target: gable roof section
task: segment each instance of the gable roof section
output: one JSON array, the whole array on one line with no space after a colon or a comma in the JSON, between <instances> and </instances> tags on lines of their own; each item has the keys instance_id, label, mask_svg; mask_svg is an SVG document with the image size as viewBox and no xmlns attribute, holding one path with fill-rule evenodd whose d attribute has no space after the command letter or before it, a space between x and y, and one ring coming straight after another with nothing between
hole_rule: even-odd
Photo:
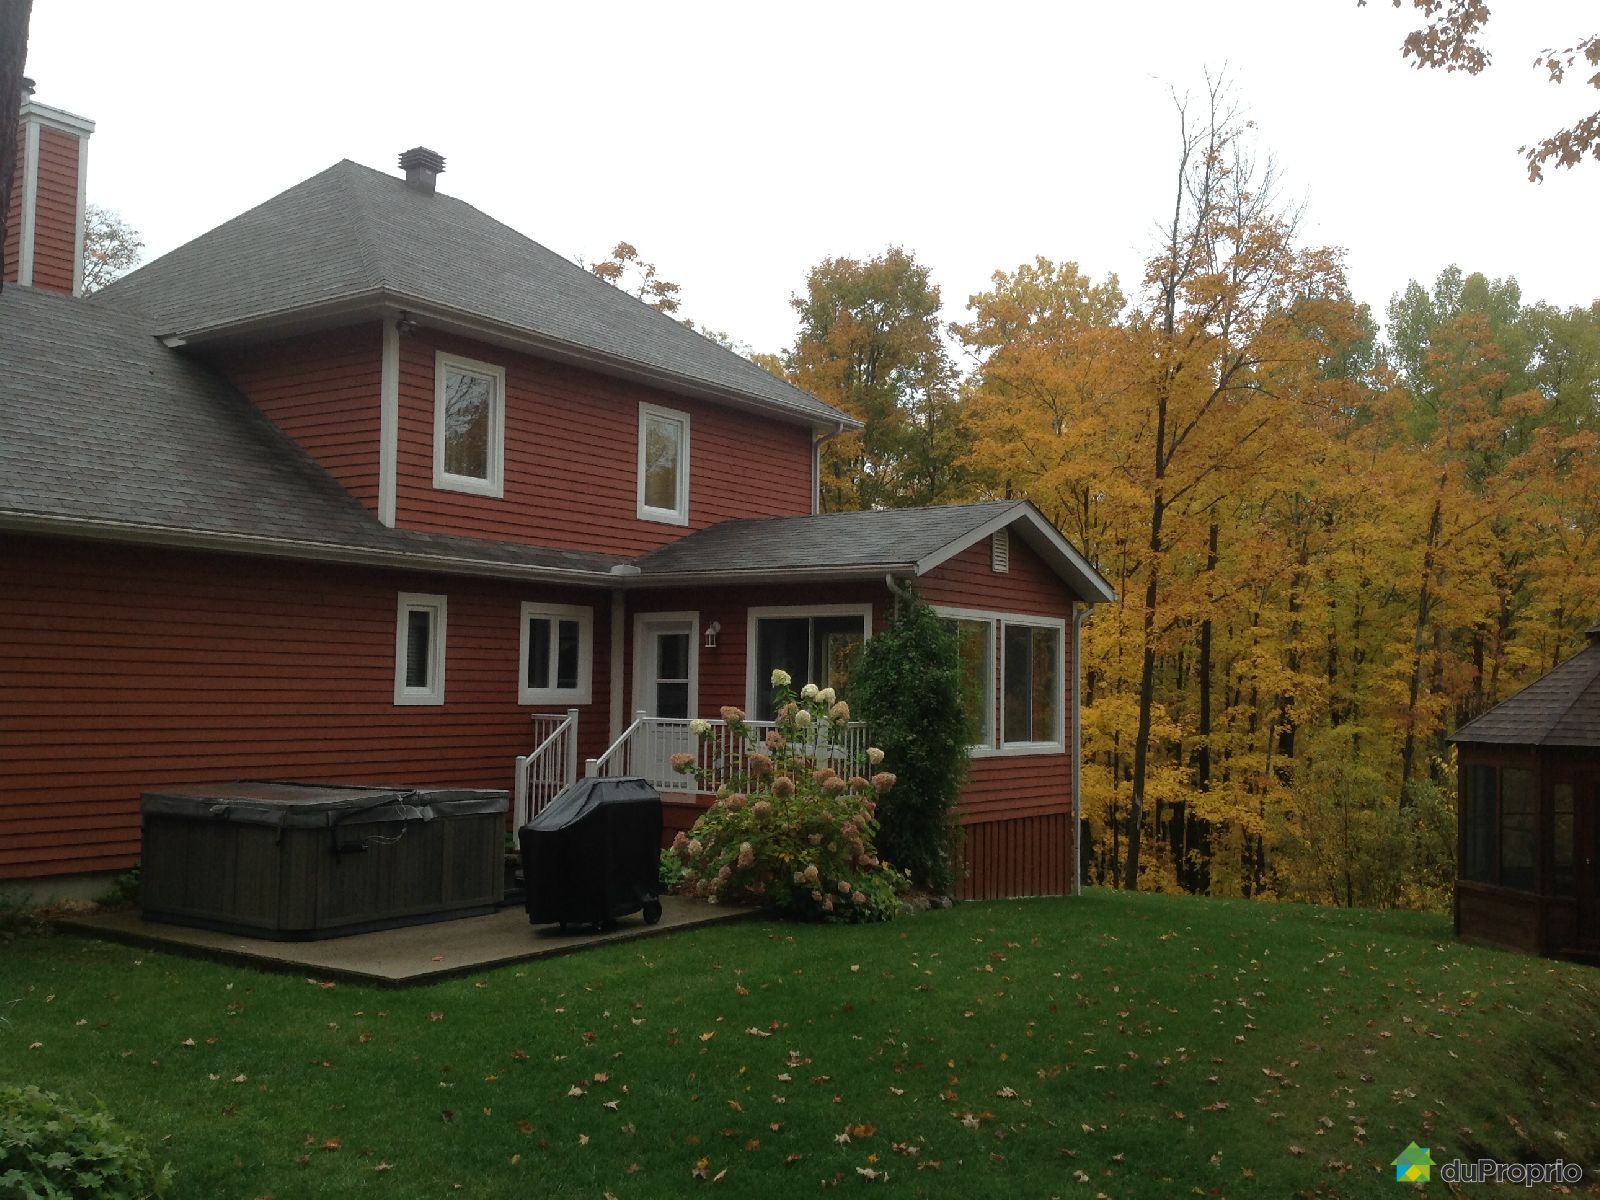
<instances>
[{"instance_id":1,"label":"gable roof section","mask_svg":"<svg viewBox=\"0 0 1600 1200\"><path fill-rule=\"evenodd\" d=\"M1447 739L1456 743L1583 747L1600 748L1600 624L1588 630L1588 645L1517 693L1461 727Z\"/></svg>"},{"instance_id":2,"label":"gable roof section","mask_svg":"<svg viewBox=\"0 0 1600 1200\"><path fill-rule=\"evenodd\" d=\"M388 529L224 380L150 337L142 322L118 310L26 288L0 290L0 329L6 367L0 371L0 529L130 540L150 544L482 574L604 580L619 560L607 556Z\"/></svg>"},{"instance_id":3,"label":"gable roof section","mask_svg":"<svg viewBox=\"0 0 1600 1200\"><path fill-rule=\"evenodd\" d=\"M884 573L923 575L1000 529L1007 528L1028 543L1079 597L1091 603L1115 600L1114 590L1029 501L993 501L963 505L831 513L808 516L731 520L694 533L635 560L646 582L743 582L780 572L790 576L830 577Z\"/></svg>"},{"instance_id":4,"label":"gable roof section","mask_svg":"<svg viewBox=\"0 0 1600 1200\"><path fill-rule=\"evenodd\" d=\"M147 318L146 332L193 341L319 315L405 309L425 320L465 322L483 335L523 344L533 352L648 381L673 391L756 408L778 417L819 425L856 427L854 419L634 298L457 198L421 192L395 177L344 160L116 281L93 296L90 302L137 310Z\"/></svg>"}]
</instances>

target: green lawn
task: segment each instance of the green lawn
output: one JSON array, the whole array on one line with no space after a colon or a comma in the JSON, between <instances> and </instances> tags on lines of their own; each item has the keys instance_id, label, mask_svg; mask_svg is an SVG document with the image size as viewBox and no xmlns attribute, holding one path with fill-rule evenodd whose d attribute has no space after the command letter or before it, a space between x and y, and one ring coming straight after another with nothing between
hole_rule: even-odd
<instances>
[{"instance_id":1,"label":"green lawn","mask_svg":"<svg viewBox=\"0 0 1600 1200\"><path fill-rule=\"evenodd\" d=\"M0 1078L99 1099L176 1166L178 1196L447 1195L550 1197L801 1194L826 1186L944 1197L1395 1196L1391 1159L1413 1139L1447 1157L1579 1161L1600 1177L1600 971L1457 946L1441 917L1101 893L1075 899L965 905L874 927L813 927L754 922L698 929L407 991L333 985L59 936L0 945Z\"/></svg>"}]
</instances>

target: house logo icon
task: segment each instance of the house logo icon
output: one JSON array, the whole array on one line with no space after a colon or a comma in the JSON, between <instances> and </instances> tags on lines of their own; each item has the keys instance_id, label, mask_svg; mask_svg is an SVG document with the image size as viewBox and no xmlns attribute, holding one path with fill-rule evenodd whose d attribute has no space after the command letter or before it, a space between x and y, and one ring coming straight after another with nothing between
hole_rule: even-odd
<instances>
[{"instance_id":1,"label":"house logo icon","mask_svg":"<svg viewBox=\"0 0 1600 1200\"><path fill-rule=\"evenodd\" d=\"M1430 1150L1419 1146L1413 1141L1391 1162L1396 1171L1396 1180L1402 1182L1430 1182L1433 1164Z\"/></svg>"}]
</instances>

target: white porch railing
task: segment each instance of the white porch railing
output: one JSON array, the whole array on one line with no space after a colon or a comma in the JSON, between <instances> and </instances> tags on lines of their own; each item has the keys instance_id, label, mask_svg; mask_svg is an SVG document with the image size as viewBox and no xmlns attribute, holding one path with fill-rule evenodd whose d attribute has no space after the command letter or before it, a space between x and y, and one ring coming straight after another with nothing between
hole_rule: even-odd
<instances>
[{"instance_id":1,"label":"white porch railing","mask_svg":"<svg viewBox=\"0 0 1600 1200\"><path fill-rule=\"evenodd\" d=\"M534 816L557 794L576 780L578 769L578 709L572 707L563 714L536 714L532 716L535 749L529 755L517 757L515 772L515 825L519 828Z\"/></svg>"},{"instance_id":2,"label":"white porch railing","mask_svg":"<svg viewBox=\"0 0 1600 1200\"><path fill-rule=\"evenodd\" d=\"M642 712L602 756L587 761L587 776L639 776L648 780L659 792L691 795L696 792L714 793L732 777L743 774L748 753L765 750L765 735L777 725L772 721L746 721L750 731L746 738L735 734L723 719L708 720L710 736L702 740L691 731L689 719L650 718ZM790 738L790 747L802 750L815 764L841 768L844 763L863 763L868 741L867 723L854 721L840 726L821 721L802 743ZM694 753L697 765L704 774L701 781L672 769L671 757L679 753Z\"/></svg>"}]
</instances>

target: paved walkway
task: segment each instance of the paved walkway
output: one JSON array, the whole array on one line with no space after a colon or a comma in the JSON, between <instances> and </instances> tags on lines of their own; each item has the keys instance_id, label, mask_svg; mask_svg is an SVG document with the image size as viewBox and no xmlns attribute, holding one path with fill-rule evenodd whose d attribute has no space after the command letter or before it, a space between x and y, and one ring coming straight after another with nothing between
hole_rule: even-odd
<instances>
[{"instance_id":1,"label":"paved walkway","mask_svg":"<svg viewBox=\"0 0 1600 1200\"><path fill-rule=\"evenodd\" d=\"M135 912L119 912L60 919L57 926L73 932L170 951L325 978L397 986L426 983L503 964L568 953L598 945L647 937L693 926L745 918L754 910L709 905L699 900L670 896L662 898L663 912L660 923L649 927L639 915L621 919L615 929L562 934L557 927L532 927L521 905L492 914L314 941L280 942L148 921Z\"/></svg>"}]
</instances>

